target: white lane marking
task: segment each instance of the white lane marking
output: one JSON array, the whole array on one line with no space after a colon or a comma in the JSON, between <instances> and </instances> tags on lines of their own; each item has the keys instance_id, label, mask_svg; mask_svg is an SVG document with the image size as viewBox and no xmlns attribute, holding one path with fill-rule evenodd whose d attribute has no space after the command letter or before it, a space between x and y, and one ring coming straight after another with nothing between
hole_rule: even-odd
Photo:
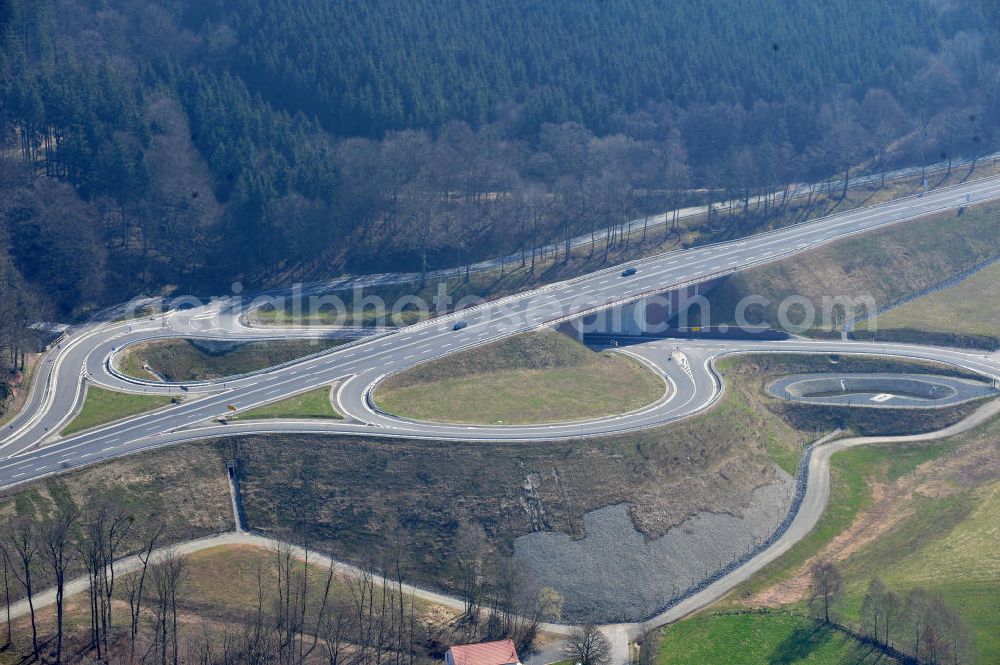
<instances>
[{"instance_id":1,"label":"white lane marking","mask_svg":"<svg viewBox=\"0 0 1000 665\"><path fill-rule=\"evenodd\" d=\"M881 226L887 222L874 219L875 215L872 215L873 219L864 224L859 224L855 216L850 219L846 219L835 226L842 226L853 223L857 229L861 226ZM915 207L911 205L898 206L896 210L901 212ZM883 217L887 213L891 211L879 211L876 213ZM790 236L780 240L786 242L796 235L795 233ZM922 207L927 209L930 205L929 202ZM801 236L807 234L804 232L798 234ZM739 246L746 243L740 243L735 246ZM804 231L809 231L809 228Z\"/></svg>"}]
</instances>

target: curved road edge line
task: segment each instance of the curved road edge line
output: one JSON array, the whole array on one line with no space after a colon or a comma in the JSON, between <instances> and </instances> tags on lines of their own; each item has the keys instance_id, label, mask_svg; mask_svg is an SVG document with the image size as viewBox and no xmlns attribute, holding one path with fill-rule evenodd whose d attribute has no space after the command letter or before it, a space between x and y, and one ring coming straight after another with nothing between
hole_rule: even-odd
<instances>
[{"instance_id":1,"label":"curved road edge line","mask_svg":"<svg viewBox=\"0 0 1000 665\"><path fill-rule=\"evenodd\" d=\"M771 546L735 570L669 609L642 623L624 625L640 627L644 630L658 627L681 620L719 600L739 584L788 551L812 531L827 507L830 493L830 459L837 452L866 445L901 443L928 442L961 434L981 426L1000 413L1000 400L995 398L958 422L936 431L922 434L890 436L851 437L820 443L813 448L806 478L806 489L800 506L786 532Z\"/></svg>"},{"instance_id":2,"label":"curved road edge line","mask_svg":"<svg viewBox=\"0 0 1000 665\"><path fill-rule=\"evenodd\" d=\"M730 573L666 611L644 622L602 625L602 629L613 636L626 635L630 641L645 632L683 619L713 604L755 573L785 553L812 531L827 506L830 488L829 459L837 452L865 445L932 441L964 433L986 423L1000 412L1000 399L995 399L957 423L931 433L897 436L853 437L820 443L813 449L808 471L806 494L790 527L773 545ZM300 546L250 533L233 531L177 543L154 550L152 563L172 553L186 555L221 546L232 545L251 545L263 548L290 547L296 558L304 559L307 551ZM419 598L456 610L462 609L462 601L456 597L405 583L403 589ZM354 576L362 574L358 568L316 551L308 550L309 559L325 566L333 565L341 572ZM141 562L138 555L132 555L114 563L116 574L126 574L140 568ZM55 604L55 588L49 588L32 596L36 610ZM86 575L66 582L64 596L71 596L86 591L89 580ZM571 625L544 623L539 627L545 632L567 635L575 628ZM22 616L29 612L27 600L23 599L11 604L10 611L12 619ZM376 576L379 583L391 583L384 578Z\"/></svg>"},{"instance_id":3,"label":"curved road edge line","mask_svg":"<svg viewBox=\"0 0 1000 665\"><path fill-rule=\"evenodd\" d=\"M573 420L518 424L517 427L534 427L541 428L571 425L585 426L614 421L626 417L633 417L646 414L671 403L677 394L677 385L664 367L658 365L652 360L623 349L616 349L611 352L617 353L635 362L663 384L663 392L653 401L628 411L595 417L589 417ZM364 387L360 404L367 414L394 420L403 425L439 425L451 427L467 427L476 428L491 427L489 424L414 419L391 412L378 405L374 395L379 383L390 377L404 372L416 366L414 365L398 372L381 374ZM378 424L362 419L359 414L349 414L353 419L378 426ZM438 359L423 362L432 362Z\"/></svg>"}]
</instances>

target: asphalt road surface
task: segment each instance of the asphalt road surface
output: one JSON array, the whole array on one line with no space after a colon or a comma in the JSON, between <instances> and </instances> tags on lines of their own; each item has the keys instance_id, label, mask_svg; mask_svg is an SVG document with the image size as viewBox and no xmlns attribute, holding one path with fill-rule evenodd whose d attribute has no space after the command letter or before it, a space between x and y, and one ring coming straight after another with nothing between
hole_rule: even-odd
<instances>
[{"instance_id":1,"label":"asphalt road surface","mask_svg":"<svg viewBox=\"0 0 1000 665\"><path fill-rule=\"evenodd\" d=\"M410 423L366 410L364 392L377 378L413 365L572 316L604 308L771 261L837 239L940 211L1000 198L1000 178L996 177L829 217L732 242L668 253L633 263L637 274L622 278L619 266L390 332L240 380L216 382L188 387L183 403L67 438L53 438L75 413L81 401L83 378L90 375L95 383L142 392L181 392L181 387L125 382L106 371L108 350L158 334L195 335L235 338L261 337L261 332L243 327L234 313L240 303L225 300L144 320L89 327L77 331L43 361L25 409L9 425L0 444L0 454L7 458L0 466L0 485L26 480L54 470L50 463L29 464L37 455L65 451L56 462L58 468L114 456L140 445L200 426L226 414L231 403L244 410L342 379L341 403L347 413L373 429L446 438L547 438L605 433L656 425L677 418L674 399L657 408L593 422L526 428L457 428L453 426ZM302 336L301 329L267 330L268 336ZM459 318L468 324L458 332L451 328Z\"/></svg>"},{"instance_id":2,"label":"asphalt road surface","mask_svg":"<svg viewBox=\"0 0 1000 665\"><path fill-rule=\"evenodd\" d=\"M628 350L662 373L671 388L664 398L649 407L617 416L573 423L527 426L468 426L417 422L378 412L371 407L370 390L380 378L423 362L571 318L763 264L840 239L938 212L1000 199L1000 177L991 177L734 241L663 254L631 263L637 272L624 278L621 265L396 330L382 332L288 364L245 376L179 386L128 379L114 372L111 357L124 346L153 338L176 336L236 340L357 334L353 331L268 328L265 332L242 324L243 301L229 298L153 317L80 327L43 358L26 405L0 434L0 488L103 460L171 443L235 434L271 432L312 432L450 440L544 440L608 434L653 427L688 417L709 407L722 388L711 361L725 354L752 352L855 353L944 362L973 371L991 380L1000 380L1000 359L936 347L855 342L791 340L779 342L691 341L658 341L630 346ZM182 395L181 403L63 438L57 435L80 408L86 382L121 390ZM221 426L214 419L227 415L229 404L243 410L326 385L339 380L338 403L348 421L237 421ZM688 358L687 370L670 357L678 349ZM452 328L459 319L467 324L460 331Z\"/></svg>"},{"instance_id":3,"label":"asphalt road surface","mask_svg":"<svg viewBox=\"0 0 1000 665\"><path fill-rule=\"evenodd\" d=\"M771 394L787 400L826 406L832 405L871 408L919 408L941 408L999 394L992 384L980 381L936 374L829 373L825 374L802 374L783 377L771 384L767 389Z\"/></svg>"}]
</instances>

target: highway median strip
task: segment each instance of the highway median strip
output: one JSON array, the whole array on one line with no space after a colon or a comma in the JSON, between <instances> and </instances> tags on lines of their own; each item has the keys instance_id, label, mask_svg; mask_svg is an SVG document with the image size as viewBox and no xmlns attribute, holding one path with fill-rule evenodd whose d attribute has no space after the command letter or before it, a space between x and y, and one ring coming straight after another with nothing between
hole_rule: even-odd
<instances>
[{"instance_id":1,"label":"highway median strip","mask_svg":"<svg viewBox=\"0 0 1000 665\"><path fill-rule=\"evenodd\" d=\"M80 410L68 425L61 431L61 435L65 436L152 410L169 404L177 399L166 395L150 395L118 392L94 386L88 386L84 402Z\"/></svg>"},{"instance_id":2,"label":"highway median strip","mask_svg":"<svg viewBox=\"0 0 1000 665\"><path fill-rule=\"evenodd\" d=\"M234 420L271 419L287 418L292 419L340 419L344 417L334 409L331 398L331 386L326 386L294 395L290 397L241 412L237 411L230 419Z\"/></svg>"}]
</instances>

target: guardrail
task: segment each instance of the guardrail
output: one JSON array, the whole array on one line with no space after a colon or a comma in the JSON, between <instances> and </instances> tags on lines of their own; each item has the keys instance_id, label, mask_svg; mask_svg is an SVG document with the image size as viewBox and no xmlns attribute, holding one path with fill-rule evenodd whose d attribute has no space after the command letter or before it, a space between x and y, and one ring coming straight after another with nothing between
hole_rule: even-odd
<instances>
[{"instance_id":1,"label":"guardrail","mask_svg":"<svg viewBox=\"0 0 1000 665\"><path fill-rule=\"evenodd\" d=\"M819 240L741 265L737 268L728 268L692 280L650 289L586 309L542 322L528 329L550 326L592 314L607 309L636 301L647 296L698 284L751 268L767 264L813 247L898 223L904 220L893 220L868 228L842 233L835 238ZM549 284L518 294L513 294L466 309L451 312L392 331L417 330L459 319L464 315L487 308L501 306L513 300L527 298L584 281L619 272L623 264L618 264L588 274ZM897 198L883 204L866 208L859 208L818 218L763 232L751 236L701 245L688 251L737 245L752 239L768 238L779 234L791 232L811 225L820 226L823 221L840 216L886 208L923 198L923 192ZM934 195L947 194L987 180L994 176L987 177L934 190ZM642 266L660 259L662 254L628 263ZM927 214L953 209L954 205L942 205L931 210ZM251 314L254 310L241 314L241 321ZM986 200L993 200L999 197L994 196Z\"/></svg>"},{"instance_id":2,"label":"guardrail","mask_svg":"<svg viewBox=\"0 0 1000 665\"><path fill-rule=\"evenodd\" d=\"M648 296L689 287L774 262L781 259L827 243L837 241L899 223L903 220L896 220L882 223L870 228L859 229L839 234L835 238L825 239L809 242L803 246L791 248L764 258L742 264L735 268L729 268L675 284L668 284L625 297L575 313L566 315L546 322L546 325L555 325L593 314L606 309L632 303ZM822 220L849 213L840 213L761 233L749 237L698 246L698 250L710 247L721 247L772 236L800 228L807 225L818 225ZM560 283L564 285L571 284L580 279L589 279L612 272L616 272L622 266L620 265ZM911 195L893 200L883 205L887 207L900 203L923 198L923 195ZM936 194L945 193L967 186L968 182L934 191ZM944 205L931 210L924 214L932 214L952 209L954 205ZM653 257L632 263L640 265L657 260L660 257ZM879 206L868 208L861 208L850 211L851 213L869 210L877 210ZM999 197L995 196L986 200L994 200Z\"/></svg>"}]
</instances>

